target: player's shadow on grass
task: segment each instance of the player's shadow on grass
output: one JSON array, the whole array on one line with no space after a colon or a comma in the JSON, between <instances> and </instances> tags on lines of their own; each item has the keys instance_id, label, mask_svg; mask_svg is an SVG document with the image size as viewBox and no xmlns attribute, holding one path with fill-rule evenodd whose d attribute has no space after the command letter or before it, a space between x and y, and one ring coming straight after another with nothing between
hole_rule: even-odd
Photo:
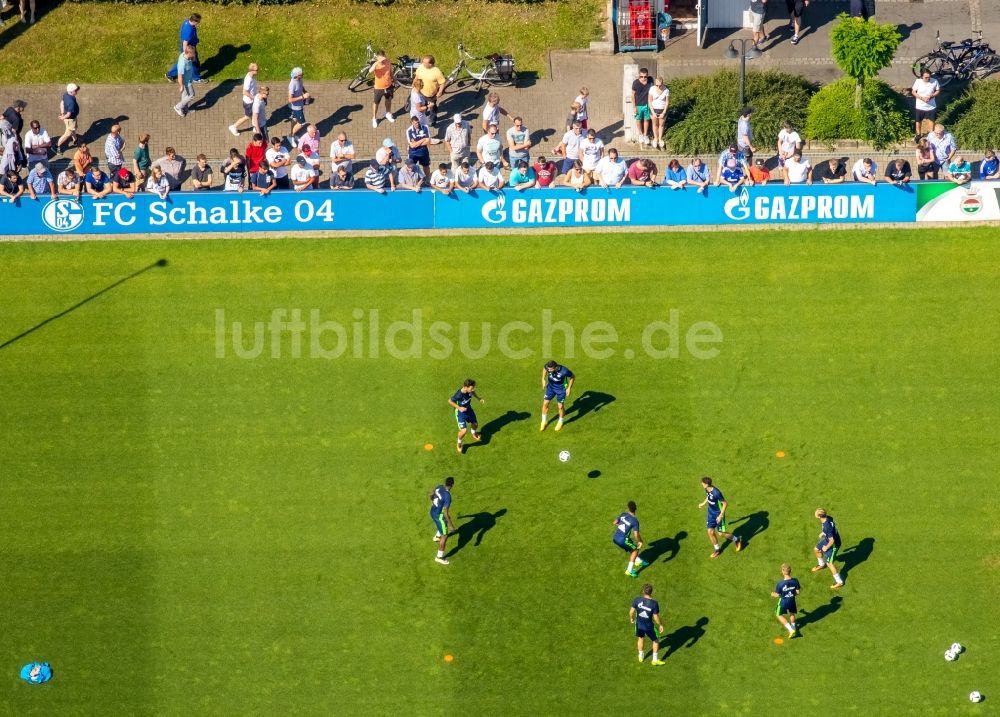
<instances>
[{"instance_id":1,"label":"player's shadow on grass","mask_svg":"<svg viewBox=\"0 0 1000 717\"><path fill-rule=\"evenodd\" d=\"M829 603L820 606L814 610L810 611L800 610L798 622L798 627L816 623L839 610L844 599L840 596L833 596Z\"/></svg>"},{"instance_id":2,"label":"player's shadow on grass","mask_svg":"<svg viewBox=\"0 0 1000 717\"><path fill-rule=\"evenodd\" d=\"M68 308L43 320L43 321L0 344L0 350L27 336L51 322L63 317L118 286L154 268L167 266L168 259L161 259L124 277L105 287Z\"/></svg>"},{"instance_id":3,"label":"player's shadow on grass","mask_svg":"<svg viewBox=\"0 0 1000 717\"><path fill-rule=\"evenodd\" d=\"M875 538L868 537L863 539L853 546L844 550L840 555L843 562L840 572L844 578L856 567L868 560L874 550Z\"/></svg>"},{"instance_id":4,"label":"player's shadow on grass","mask_svg":"<svg viewBox=\"0 0 1000 717\"><path fill-rule=\"evenodd\" d=\"M577 420L581 419L588 414L599 410L616 400L615 396L605 393L587 390L574 400L572 404L565 412L566 417L564 423L568 424Z\"/></svg>"},{"instance_id":5,"label":"player's shadow on grass","mask_svg":"<svg viewBox=\"0 0 1000 717\"><path fill-rule=\"evenodd\" d=\"M481 437L480 441L466 445L467 450L475 447L489 445L493 435L499 432L508 425L515 422L526 420L532 416L529 412L519 412L512 410L508 410L507 412L493 419L480 427L480 433Z\"/></svg>"},{"instance_id":6,"label":"player's shadow on grass","mask_svg":"<svg viewBox=\"0 0 1000 717\"><path fill-rule=\"evenodd\" d=\"M684 647L691 648L705 635L705 627L709 622L708 616L702 616L694 625L684 626L679 628L661 638L660 643L661 655L661 659L665 659L670 655Z\"/></svg>"},{"instance_id":7,"label":"player's shadow on grass","mask_svg":"<svg viewBox=\"0 0 1000 717\"><path fill-rule=\"evenodd\" d=\"M645 547L639 556L645 561L652 565L662 558L662 562L666 562L671 560L678 554L680 547L680 541L688 537L688 533L682 530L678 532L675 537L664 537L650 543Z\"/></svg>"},{"instance_id":8,"label":"player's shadow on grass","mask_svg":"<svg viewBox=\"0 0 1000 717\"><path fill-rule=\"evenodd\" d=\"M483 512L467 515L459 515L458 519L469 518L466 522L456 528L457 541L446 557L450 558L475 539L474 546L478 547L481 543L485 534L495 526L498 519L506 515L507 509L503 508L494 513Z\"/></svg>"},{"instance_id":9,"label":"player's shadow on grass","mask_svg":"<svg viewBox=\"0 0 1000 717\"><path fill-rule=\"evenodd\" d=\"M758 511L736 519L731 524L732 532L740 538L743 544L747 544L753 540L756 536L764 532L769 526L769 513L766 511Z\"/></svg>"}]
</instances>

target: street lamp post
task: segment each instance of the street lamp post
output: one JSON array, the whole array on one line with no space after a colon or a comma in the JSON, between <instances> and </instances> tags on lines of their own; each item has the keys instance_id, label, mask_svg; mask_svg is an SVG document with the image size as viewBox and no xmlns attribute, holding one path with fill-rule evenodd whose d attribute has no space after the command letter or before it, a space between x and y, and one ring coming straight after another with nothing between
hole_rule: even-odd
<instances>
[{"instance_id":1,"label":"street lamp post","mask_svg":"<svg viewBox=\"0 0 1000 717\"><path fill-rule=\"evenodd\" d=\"M745 92L746 60L751 60L759 58L762 53L756 46L752 39L744 38L731 41L728 48L724 52L724 56L729 59L733 59L740 58L739 89L739 103L741 107L745 104ZM735 42L740 42L740 50L736 50ZM752 45L747 49L748 44Z\"/></svg>"}]
</instances>

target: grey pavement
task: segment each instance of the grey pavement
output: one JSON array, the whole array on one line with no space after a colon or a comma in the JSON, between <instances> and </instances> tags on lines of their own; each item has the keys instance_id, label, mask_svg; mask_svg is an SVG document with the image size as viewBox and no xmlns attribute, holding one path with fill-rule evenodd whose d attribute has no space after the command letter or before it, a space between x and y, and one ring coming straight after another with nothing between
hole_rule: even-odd
<instances>
[{"instance_id":1,"label":"grey pavement","mask_svg":"<svg viewBox=\"0 0 1000 717\"><path fill-rule=\"evenodd\" d=\"M584 50L551 53L545 78L531 79L519 88L498 88L502 106L523 118L536 146L531 155L550 154L561 137L569 107L581 85L590 87L590 126L600 132L606 144L618 147L628 158L643 153L638 146L625 144L622 113L622 66L637 62L668 78L712 72L738 63L722 57L731 37L749 37L747 30L710 32L705 48L696 47L693 31L677 30L660 52L605 55ZM150 150L154 161L169 144L192 165L197 154L205 153L216 168L233 146L243 151L251 138L248 130L235 139L226 128L242 114L238 82L198 84L194 111L183 119L171 111L178 95L176 86L165 82L150 85L85 85L78 94L81 105L80 127L94 155L103 161L103 144L111 123L121 122L130 157L137 136L145 131L152 135ZM934 32L940 28L943 37L958 41L980 26L987 39L1000 46L1000 0L927 0L920 2L877 0L877 20L900 25L905 36L895 62L882 77L897 88L912 85L910 66L916 58L934 48ZM315 82L306 77L306 86L318 99L306 109L307 119L317 124L323 137L320 153L328 157L330 142L342 129L355 144L359 161L369 159L387 136L403 147L408 118L402 115L393 125L381 120L377 129L371 127L371 91L349 92L345 82ZM824 83L841 76L830 56L829 32L833 18L846 7L846 2L816 0L806 12L806 25L811 26L797 46L790 45L783 2L771 0L778 8L765 27L772 36L762 57L749 63L751 69L780 68ZM18 97L28 102L25 119L37 118L55 139L63 130L57 115L63 85L0 86L0 101L4 107ZM479 112L487 92L465 87L447 94L435 133L441 138L452 114L459 112L474 125L474 138L478 138ZM271 136L287 134L284 82L270 82L272 102L269 129ZM68 161L71 150L53 160L56 170ZM444 145L433 146L431 157L444 159Z\"/></svg>"}]
</instances>

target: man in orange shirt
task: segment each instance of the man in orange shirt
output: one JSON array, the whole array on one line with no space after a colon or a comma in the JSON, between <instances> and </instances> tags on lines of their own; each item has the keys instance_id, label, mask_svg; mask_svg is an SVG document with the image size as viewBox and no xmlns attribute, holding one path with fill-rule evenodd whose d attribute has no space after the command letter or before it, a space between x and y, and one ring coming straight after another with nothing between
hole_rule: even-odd
<instances>
[{"instance_id":1,"label":"man in orange shirt","mask_svg":"<svg viewBox=\"0 0 1000 717\"><path fill-rule=\"evenodd\" d=\"M753 166L749 169L749 174L753 184L756 185L760 185L767 184L770 178L769 172L765 167L763 159L758 158L754 162Z\"/></svg>"},{"instance_id":2,"label":"man in orange shirt","mask_svg":"<svg viewBox=\"0 0 1000 717\"><path fill-rule=\"evenodd\" d=\"M436 116L438 103L444 92L446 78L440 69L435 64L435 58L431 55L425 55L422 60L421 66L415 71L414 76L422 80L423 84L421 92L427 101L427 109L426 114L429 126L433 126Z\"/></svg>"},{"instance_id":3,"label":"man in orange shirt","mask_svg":"<svg viewBox=\"0 0 1000 717\"><path fill-rule=\"evenodd\" d=\"M384 118L390 122L396 121L390 109L394 91L394 81L392 75L392 65L383 50L378 50L375 54L376 58L370 69L374 76L374 94L372 127L377 128L378 122L379 106L384 97L385 105L385 111Z\"/></svg>"}]
</instances>

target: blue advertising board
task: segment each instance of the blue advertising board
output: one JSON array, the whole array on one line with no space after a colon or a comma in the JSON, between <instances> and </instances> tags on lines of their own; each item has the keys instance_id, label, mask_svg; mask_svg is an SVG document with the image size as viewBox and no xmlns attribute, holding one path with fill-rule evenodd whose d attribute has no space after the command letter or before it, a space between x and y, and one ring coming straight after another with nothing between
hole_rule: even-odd
<instances>
[{"instance_id":1,"label":"blue advertising board","mask_svg":"<svg viewBox=\"0 0 1000 717\"><path fill-rule=\"evenodd\" d=\"M255 192L175 192L162 201L157 195L138 193L130 200L123 195L111 195L98 201L86 196L79 202L65 196L52 201L47 195L36 201L22 195L18 206L0 202L0 224L7 235L60 234L85 234L188 233L272 231L286 234L304 231L431 229L433 217L433 199L429 193L398 192L384 195L368 190L341 191L274 192L264 197Z\"/></svg>"},{"instance_id":2,"label":"blue advertising board","mask_svg":"<svg viewBox=\"0 0 1000 717\"><path fill-rule=\"evenodd\" d=\"M289 234L306 231L445 229L734 225L820 223L915 222L916 194L911 186L897 187L886 183L877 185L797 185L769 184L731 192L725 187L712 187L703 194L692 189L674 190L666 187L606 189L591 187L581 192L563 188L443 194L399 191L384 195L361 189L350 191L275 192L264 198L256 193L176 192L163 201L154 195L140 193L130 200L117 194L98 201L85 196L80 203L68 198L32 200L23 196L18 205L0 202L0 224L7 235L206 233L271 232Z\"/></svg>"}]
</instances>

